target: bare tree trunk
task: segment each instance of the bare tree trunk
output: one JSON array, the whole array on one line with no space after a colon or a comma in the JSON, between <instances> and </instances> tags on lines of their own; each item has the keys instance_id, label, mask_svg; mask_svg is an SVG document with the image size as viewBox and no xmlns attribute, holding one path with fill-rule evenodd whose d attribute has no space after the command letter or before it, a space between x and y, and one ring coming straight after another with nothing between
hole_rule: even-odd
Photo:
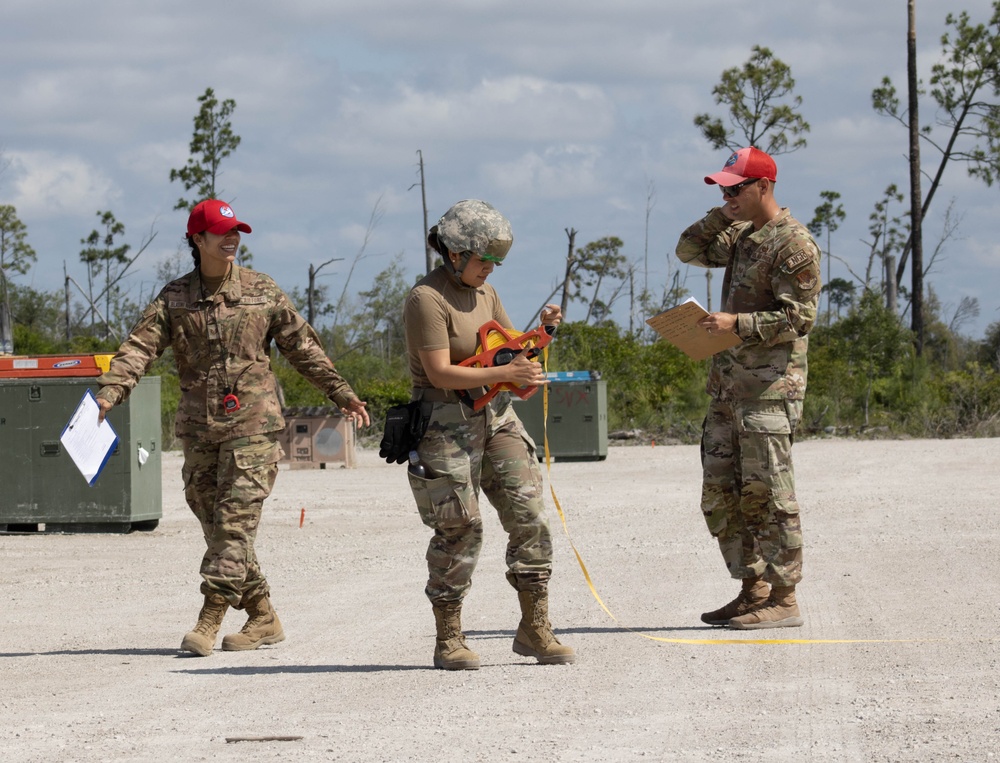
<instances>
[{"instance_id":1,"label":"bare tree trunk","mask_svg":"<svg viewBox=\"0 0 1000 763\"><path fill-rule=\"evenodd\" d=\"M870 402L873 386L873 375L869 370L868 383L866 389L863 408L864 414L864 428L867 429L870 423L869 416Z\"/></svg>"},{"instance_id":2,"label":"bare tree trunk","mask_svg":"<svg viewBox=\"0 0 1000 763\"><path fill-rule=\"evenodd\" d=\"M914 333L917 356L922 354L924 340L923 297L922 205L921 200L918 101L918 80L916 51L915 0L908 0L908 31L907 54L909 118L909 140L911 235L913 260L911 268L912 285L911 306L912 304L911 327Z\"/></svg>"},{"instance_id":3,"label":"bare tree trunk","mask_svg":"<svg viewBox=\"0 0 1000 763\"><path fill-rule=\"evenodd\" d=\"M649 180L647 187L647 193L645 217L644 244L644 268L642 289L644 293L648 293L648 259L649 237L649 225L651 213L655 203L655 184Z\"/></svg>"},{"instance_id":4,"label":"bare tree trunk","mask_svg":"<svg viewBox=\"0 0 1000 763\"><path fill-rule=\"evenodd\" d=\"M425 248L426 272L428 275L434 268L435 252L427 241L427 236L429 228L428 223L428 215L426 197L424 163L421 150L418 150L421 194L423 213L423 236Z\"/></svg>"},{"instance_id":5,"label":"bare tree trunk","mask_svg":"<svg viewBox=\"0 0 1000 763\"><path fill-rule=\"evenodd\" d=\"M629 299L630 303L629 316L629 333L630 335L634 333L635 317L635 298L634 275L634 268L630 268L629 273Z\"/></svg>"},{"instance_id":6,"label":"bare tree trunk","mask_svg":"<svg viewBox=\"0 0 1000 763\"><path fill-rule=\"evenodd\" d=\"M829 285L832 279L831 274L831 265L832 261L831 250L831 232L828 224L826 231L827 233L827 248L826 252L827 268L827 285ZM827 327L831 325L831 294L828 289L827 301L826 322Z\"/></svg>"},{"instance_id":7,"label":"bare tree trunk","mask_svg":"<svg viewBox=\"0 0 1000 763\"><path fill-rule=\"evenodd\" d=\"M87 292L71 277L67 276L67 279L75 285L82 296L89 304L92 320L95 315L100 317L100 310L93 300L89 297ZM107 329L111 336L119 343L122 341L120 335L112 326L108 325ZM98 295L97 299L100 299L102 295Z\"/></svg>"},{"instance_id":8,"label":"bare tree trunk","mask_svg":"<svg viewBox=\"0 0 1000 763\"><path fill-rule=\"evenodd\" d=\"M314 306L314 297L315 281L317 269L310 263L308 274L307 303L307 321L310 326L314 326L314 319L315 315Z\"/></svg>"},{"instance_id":9,"label":"bare tree trunk","mask_svg":"<svg viewBox=\"0 0 1000 763\"><path fill-rule=\"evenodd\" d=\"M712 311L712 270L707 268L706 273L706 309L710 314Z\"/></svg>"},{"instance_id":10,"label":"bare tree trunk","mask_svg":"<svg viewBox=\"0 0 1000 763\"><path fill-rule=\"evenodd\" d=\"M72 337L71 326L70 299L70 281L67 270L65 260L64 262L64 280L65 302L65 338L68 343Z\"/></svg>"},{"instance_id":11,"label":"bare tree trunk","mask_svg":"<svg viewBox=\"0 0 1000 763\"><path fill-rule=\"evenodd\" d=\"M14 350L13 341L13 326L12 319L9 307L9 299L7 287L7 280L3 268L0 266L0 355L12 355Z\"/></svg>"},{"instance_id":12,"label":"bare tree trunk","mask_svg":"<svg viewBox=\"0 0 1000 763\"><path fill-rule=\"evenodd\" d=\"M897 287L895 279L895 257L888 254L884 262L885 268L886 307L893 315L897 315L898 303L898 296Z\"/></svg>"},{"instance_id":13,"label":"bare tree trunk","mask_svg":"<svg viewBox=\"0 0 1000 763\"><path fill-rule=\"evenodd\" d=\"M560 305L564 321L565 319L568 307L570 280L574 259L576 230L568 227L565 231L568 237L568 251Z\"/></svg>"}]
</instances>

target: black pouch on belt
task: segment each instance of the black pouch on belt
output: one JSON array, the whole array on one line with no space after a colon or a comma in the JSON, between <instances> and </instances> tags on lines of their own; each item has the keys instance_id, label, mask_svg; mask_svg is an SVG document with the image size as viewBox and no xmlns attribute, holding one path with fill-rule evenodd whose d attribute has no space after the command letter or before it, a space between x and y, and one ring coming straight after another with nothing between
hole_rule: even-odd
<instances>
[{"instance_id":1,"label":"black pouch on belt","mask_svg":"<svg viewBox=\"0 0 1000 763\"><path fill-rule=\"evenodd\" d=\"M430 416L429 407L419 400L390 407L386 414L383 436L380 446L379 456L385 459L387 463L405 463L411 450L416 449L426 430Z\"/></svg>"}]
</instances>

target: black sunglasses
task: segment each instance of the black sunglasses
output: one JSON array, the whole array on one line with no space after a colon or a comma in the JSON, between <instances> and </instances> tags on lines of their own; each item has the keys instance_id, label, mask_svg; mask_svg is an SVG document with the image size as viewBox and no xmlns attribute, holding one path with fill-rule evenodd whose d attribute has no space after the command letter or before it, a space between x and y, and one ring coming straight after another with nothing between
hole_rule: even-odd
<instances>
[{"instance_id":1,"label":"black sunglasses","mask_svg":"<svg viewBox=\"0 0 1000 763\"><path fill-rule=\"evenodd\" d=\"M757 182L760 178L751 178L732 186L719 186L722 192L724 197L735 197L739 195L743 188Z\"/></svg>"}]
</instances>

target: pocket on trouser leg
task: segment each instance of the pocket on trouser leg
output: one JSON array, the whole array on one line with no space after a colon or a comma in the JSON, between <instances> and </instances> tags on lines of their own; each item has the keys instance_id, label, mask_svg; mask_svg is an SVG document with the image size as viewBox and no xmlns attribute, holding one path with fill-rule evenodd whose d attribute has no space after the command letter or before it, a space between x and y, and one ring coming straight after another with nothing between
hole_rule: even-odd
<instances>
[{"instance_id":1,"label":"pocket on trouser leg","mask_svg":"<svg viewBox=\"0 0 1000 763\"><path fill-rule=\"evenodd\" d=\"M246 446L233 451L233 461L237 470L244 473L248 479L264 492L266 497L272 489L277 472L277 465L281 458L283 450L278 442L263 442Z\"/></svg>"},{"instance_id":2,"label":"pocket on trouser leg","mask_svg":"<svg viewBox=\"0 0 1000 763\"><path fill-rule=\"evenodd\" d=\"M423 523L433 529L444 529L460 527L468 524L473 514L474 499L472 487L468 481L457 480L449 475L430 478L421 478L408 472L409 483Z\"/></svg>"},{"instance_id":3,"label":"pocket on trouser leg","mask_svg":"<svg viewBox=\"0 0 1000 763\"><path fill-rule=\"evenodd\" d=\"M740 418L740 454L742 477L745 485L757 481L770 483L772 470L779 471L787 468L785 452L789 449L788 439L793 431L783 400L758 404L744 409Z\"/></svg>"},{"instance_id":4,"label":"pocket on trouser leg","mask_svg":"<svg viewBox=\"0 0 1000 763\"><path fill-rule=\"evenodd\" d=\"M742 411L741 421L743 431L748 432L789 435L792 429L789 419L789 415L785 405L785 401L767 401L745 406Z\"/></svg>"}]
</instances>

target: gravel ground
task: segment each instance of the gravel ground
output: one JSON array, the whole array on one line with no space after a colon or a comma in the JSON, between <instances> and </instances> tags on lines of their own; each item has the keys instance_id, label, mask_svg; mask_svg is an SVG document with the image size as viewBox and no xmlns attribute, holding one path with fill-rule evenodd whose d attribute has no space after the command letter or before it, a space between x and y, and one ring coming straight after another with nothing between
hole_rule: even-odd
<instances>
[{"instance_id":1,"label":"gravel ground","mask_svg":"<svg viewBox=\"0 0 1000 763\"><path fill-rule=\"evenodd\" d=\"M372 450L361 450L356 469L282 471L262 521L258 547L288 639L274 647L195 658L176 652L200 605L198 565L204 543L180 493L180 455L164 455L164 517L155 531L125 535L0 535L0 596L5 621L0 640L0 759L6 761L319 760L342 761L760 761L986 761L1000 754L1000 651L998 637L1000 439L944 441L805 440L794 447L805 538L805 580L799 588L804 628L742 633L702 626L698 615L736 594L698 512L699 467L696 447L612 447L605 462L553 463L550 478L577 548L610 615L594 599L550 499L551 520L557 537L551 615L560 637L579 652L575 666L540 666L510 651L518 617L516 596L503 577L503 534L492 512L486 515L486 543L463 617L471 645L482 657L481 671L447 672L432 669L433 618L423 593L427 532L418 519L401 466L384 464ZM243 613L229 612L222 632L239 629Z\"/></svg>"}]
</instances>

